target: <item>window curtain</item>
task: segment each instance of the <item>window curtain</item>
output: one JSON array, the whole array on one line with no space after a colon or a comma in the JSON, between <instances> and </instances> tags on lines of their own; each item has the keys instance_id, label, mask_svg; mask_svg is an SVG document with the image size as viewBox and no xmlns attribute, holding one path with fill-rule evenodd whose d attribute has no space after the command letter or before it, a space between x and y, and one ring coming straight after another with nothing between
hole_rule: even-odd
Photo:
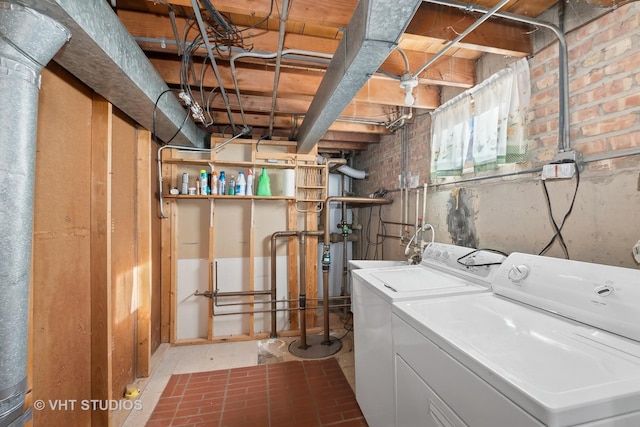
<instances>
[{"instance_id":1,"label":"window curtain","mask_svg":"<svg viewBox=\"0 0 640 427\"><path fill-rule=\"evenodd\" d=\"M438 177L460 175L462 172L471 136L471 129L472 115L470 94L465 92L441 106L432 113L431 152L431 171L432 177Z\"/></svg>"},{"instance_id":2,"label":"window curtain","mask_svg":"<svg viewBox=\"0 0 640 427\"><path fill-rule=\"evenodd\" d=\"M431 174L433 178L457 175L461 175L467 160L467 167L472 165L476 172L492 169L503 163L525 162L528 145L526 126L526 115L531 93L531 88L528 61L524 58L497 73L472 89L454 98L437 109L432 114Z\"/></svg>"},{"instance_id":3,"label":"window curtain","mask_svg":"<svg viewBox=\"0 0 640 427\"><path fill-rule=\"evenodd\" d=\"M499 164L521 162L526 159L527 146L526 127L526 109L530 99L530 80L528 63L526 59L522 59L490 77L471 91L474 102L475 114L472 143L472 155L475 172L494 168Z\"/></svg>"}]
</instances>

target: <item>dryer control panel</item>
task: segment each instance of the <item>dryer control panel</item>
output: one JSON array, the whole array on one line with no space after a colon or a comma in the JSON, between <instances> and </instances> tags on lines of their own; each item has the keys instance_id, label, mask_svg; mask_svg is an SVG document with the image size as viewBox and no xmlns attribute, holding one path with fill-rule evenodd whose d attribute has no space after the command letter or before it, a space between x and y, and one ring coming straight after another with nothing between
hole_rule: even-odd
<instances>
[{"instance_id":1,"label":"dryer control panel","mask_svg":"<svg viewBox=\"0 0 640 427\"><path fill-rule=\"evenodd\" d=\"M494 293L534 306L589 325L640 341L640 270L519 253L512 253L499 268L492 283Z\"/></svg>"}]
</instances>

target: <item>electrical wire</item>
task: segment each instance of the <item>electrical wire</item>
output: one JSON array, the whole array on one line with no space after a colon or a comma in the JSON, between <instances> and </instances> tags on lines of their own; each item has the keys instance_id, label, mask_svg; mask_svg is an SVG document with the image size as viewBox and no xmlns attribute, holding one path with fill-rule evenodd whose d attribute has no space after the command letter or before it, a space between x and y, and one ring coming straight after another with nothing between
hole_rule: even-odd
<instances>
[{"instance_id":1,"label":"electrical wire","mask_svg":"<svg viewBox=\"0 0 640 427\"><path fill-rule=\"evenodd\" d=\"M483 251L495 253L502 255L506 258L508 255L501 251L495 249L487 248L480 248L472 251L456 259L458 263L464 266L471 267L478 267L496 265L501 265L503 261L497 262L485 263L479 264L462 262L462 260L471 256L475 254Z\"/></svg>"},{"instance_id":2,"label":"electrical wire","mask_svg":"<svg viewBox=\"0 0 640 427\"><path fill-rule=\"evenodd\" d=\"M345 337L351 332L353 331L353 313L349 311L348 316L344 321L341 320L343 324L343 329L344 327L345 331L343 335L339 337L337 337L337 340L341 340Z\"/></svg>"},{"instance_id":3,"label":"electrical wire","mask_svg":"<svg viewBox=\"0 0 640 427\"><path fill-rule=\"evenodd\" d=\"M162 143L158 140L156 132L156 114L159 102L162 96L169 92L174 92L174 89L167 89L162 92L157 98L154 104L154 108L152 114L152 133L154 142L159 146L163 146L171 143L175 138L179 134L187 120L190 114L188 109L185 117L180 125L176 131L167 142Z\"/></svg>"},{"instance_id":4,"label":"electrical wire","mask_svg":"<svg viewBox=\"0 0 640 427\"><path fill-rule=\"evenodd\" d=\"M555 233L547 245L540 251L539 255L546 253L557 239L564 252L566 259L570 259L570 257L566 243L562 235L562 231L567 219L572 212L574 206L580 183L580 173L578 165L575 161L574 160L566 163L574 163L576 172L576 184L571 203L559 227L554 217L550 198L546 184L546 180L542 180L546 202L551 220Z\"/></svg>"},{"instance_id":5,"label":"electrical wire","mask_svg":"<svg viewBox=\"0 0 640 427\"><path fill-rule=\"evenodd\" d=\"M378 247L384 243L385 238L384 236L379 239L376 237L376 241L372 241L370 237L371 225L371 219L373 215L373 207L369 207L370 211L369 217L367 221L366 231L365 235L366 235L367 244L363 259L369 259L368 255L371 244L376 248L373 255L373 260L378 259ZM379 236L382 228L383 234L386 234L386 228L382 220L381 215L381 210L382 206L378 206L378 215L378 229L376 235Z\"/></svg>"}]
</instances>

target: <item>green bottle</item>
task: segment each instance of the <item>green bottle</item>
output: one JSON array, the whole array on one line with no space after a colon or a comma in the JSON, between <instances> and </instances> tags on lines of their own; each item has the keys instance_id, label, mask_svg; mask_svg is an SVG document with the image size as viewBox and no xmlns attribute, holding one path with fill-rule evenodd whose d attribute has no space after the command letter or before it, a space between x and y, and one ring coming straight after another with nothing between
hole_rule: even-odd
<instances>
[{"instance_id":1,"label":"green bottle","mask_svg":"<svg viewBox=\"0 0 640 427\"><path fill-rule=\"evenodd\" d=\"M259 178L257 190L256 195L259 196L271 196L270 179L267 173L267 169L263 167Z\"/></svg>"}]
</instances>

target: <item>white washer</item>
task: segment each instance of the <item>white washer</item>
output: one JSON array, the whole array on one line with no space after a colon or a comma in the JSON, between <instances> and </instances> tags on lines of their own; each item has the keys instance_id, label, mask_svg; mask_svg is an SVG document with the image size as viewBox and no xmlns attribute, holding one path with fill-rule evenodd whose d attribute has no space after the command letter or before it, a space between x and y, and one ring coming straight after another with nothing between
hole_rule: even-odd
<instances>
[{"instance_id":1,"label":"white washer","mask_svg":"<svg viewBox=\"0 0 640 427\"><path fill-rule=\"evenodd\" d=\"M640 270L629 269L514 253L502 264L492 283L493 293L478 294L396 303L393 309L393 342L396 371L397 426L416 426L551 426L628 427L640 425Z\"/></svg>"},{"instance_id":2,"label":"white washer","mask_svg":"<svg viewBox=\"0 0 640 427\"><path fill-rule=\"evenodd\" d=\"M486 266L482 264L501 263L506 258L496 253L484 250L474 252L474 249L438 243L434 243L424 250L422 262L418 265L352 270L352 309L354 316L354 342L356 397L362 411L370 427L389 427L395 425L394 380L394 373L392 345L392 302L421 298L440 297L445 295L487 292L491 276L497 269L497 265ZM467 255L463 260L470 265L466 266L459 263L457 259Z\"/></svg>"}]
</instances>

